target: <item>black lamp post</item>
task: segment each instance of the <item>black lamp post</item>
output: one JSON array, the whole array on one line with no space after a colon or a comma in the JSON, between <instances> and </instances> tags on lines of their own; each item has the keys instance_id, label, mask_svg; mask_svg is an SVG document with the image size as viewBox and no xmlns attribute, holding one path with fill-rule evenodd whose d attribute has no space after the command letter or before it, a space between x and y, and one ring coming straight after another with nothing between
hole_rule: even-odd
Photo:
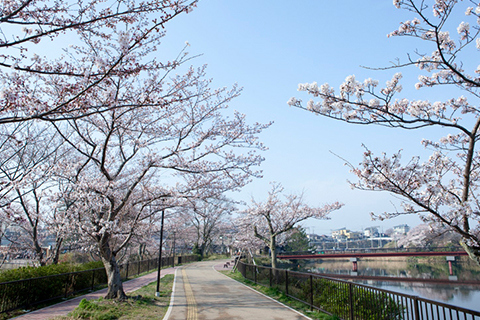
<instances>
[{"instance_id":1,"label":"black lamp post","mask_svg":"<svg viewBox=\"0 0 480 320\"><path fill-rule=\"evenodd\" d=\"M172 267L175 267L175 230L173 233L173 248L172 257L173 255L172 259L173 257L172 262L173 260L172 264Z\"/></svg>"},{"instance_id":2,"label":"black lamp post","mask_svg":"<svg viewBox=\"0 0 480 320\"><path fill-rule=\"evenodd\" d=\"M160 283L160 279L162 263L162 249L163 237L164 217L165 210L162 210L161 223L160 238L160 242L159 255L158 262L157 281L156 291L155 295L158 297L160 296L159 287Z\"/></svg>"}]
</instances>

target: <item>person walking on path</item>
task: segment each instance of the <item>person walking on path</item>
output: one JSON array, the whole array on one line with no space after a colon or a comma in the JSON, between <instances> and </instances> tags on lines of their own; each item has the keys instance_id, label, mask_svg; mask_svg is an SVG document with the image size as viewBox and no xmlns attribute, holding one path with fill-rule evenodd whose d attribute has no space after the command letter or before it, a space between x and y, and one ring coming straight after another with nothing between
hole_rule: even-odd
<instances>
[{"instance_id":1,"label":"person walking on path","mask_svg":"<svg viewBox=\"0 0 480 320\"><path fill-rule=\"evenodd\" d=\"M65 316L77 307L82 299L88 299L86 300L97 299L105 296L107 292L107 288L77 297L54 305L30 312L11 319L22 320L44 320L51 319L58 316ZM146 275L126 281L122 284L126 293L135 291L148 284L157 280L157 272L156 271ZM175 268L167 268L161 270L162 277L167 274L172 274L175 272Z\"/></svg>"},{"instance_id":2,"label":"person walking on path","mask_svg":"<svg viewBox=\"0 0 480 320\"><path fill-rule=\"evenodd\" d=\"M177 270L172 302L163 320L182 320L245 319L252 320L259 319L263 320L312 319L282 304L255 291L215 270L215 264L221 270L224 264L218 264L218 261L207 261L199 262L185 266Z\"/></svg>"}]
</instances>

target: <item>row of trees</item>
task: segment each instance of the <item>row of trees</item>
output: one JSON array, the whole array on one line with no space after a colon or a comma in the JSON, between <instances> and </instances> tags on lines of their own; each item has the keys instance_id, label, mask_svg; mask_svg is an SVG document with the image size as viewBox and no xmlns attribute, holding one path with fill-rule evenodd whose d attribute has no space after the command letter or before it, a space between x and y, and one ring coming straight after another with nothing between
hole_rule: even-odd
<instances>
[{"instance_id":1,"label":"row of trees","mask_svg":"<svg viewBox=\"0 0 480 320\"><path fill-rule=\"evenodd\" d=\"M0 240L8 240L10 248L31 252L39 264L58 263L61 251L67 247L97 255L103 261L108 277L108 298L125 298L117 261L135 246L140 256L152 248L152 236L158 231L160 212L169 209L168 232L177 234L179 243L197 247L202 255L208 251L213 239L226 230L234 230L268 241L275 262L275 238L309 216L322 217L335 207L317 211L304 205L301 198L290 197L283 206L278 199L279 187L274 187L266 207L284 206L280 214L286 225L271 227L271 213L264 215L269 228L262 228L258 220L259 202L246 212L241 227L227 219L236 209L236 204L224 196L226 192L236 191L261 174L257 167L264 161L259 152L265 150L257 136L271 124L247 124L244 115L228 109L228 103L241 93L239 87L213 89L204 67L196 68L185 66L191 58L185 51L189 44L173 60L160 62L157 51L169 21L192 10L197 0L156 0L147 2L110 0L106 1L10 1L2 0L0 16L0 168ZM47 252L44 247L47 237L52 246Z\"/></svg>"},{"instance_id":2,"label":"row of trees","mask_svg":"<svg viewBox=\"0 0 480 320\"><path fill-rule=\"evenodd\" d=\"M228 103L241 93L239 87L213 89L204 68L186 67L191 57L183 50L171 61L160 61L156 52L168 21L193 9L197 1L179 0L129 1L91 1L87 3L68 1L2 1L0 16L0 153L0 192L1 238L7 225L20 226L28 236L28 244L41 264L58 261L60 249L66 244L98 254L103 262L109 278L108 298L125 298L116 262L130 244L145 248L145 240L157 231L160 212L168 208L172 216L169 220L170 231L189 236L182 240L198 247L203 255L214 237L227 228L237 231L235 247L269 246L275 268L277 242L303 220L310 218L326 219L329 213L342 207L339 202L315 208L308 206L301 195L291 194L283 196L283 187L274 183L266 201L253 203L232 223L227 220L237 205L225 198L225 193L238 190L260 174L257 168L263 160L258 151L266 150L257 136L271 124L247 124L244 115L228 110ZM360 180L352 185L360 189L390 191L405 198L404 211L382 216L391 217L400 214L420 214L425 221L445 225L462 236L462 243L473 259L480 261L478 185L478 153L475 148L480 125L477 108L463 97L442 102L395 100L394 96L401 91L401 75L397 74L379 91L377 82L370 79L362 83L349 76L337 95L329 85L305 84L298 88L324 100L303 105L299 99L292 98L288 104L342 121L414 129L430 126L439 126L458 131L436 142L426 140L424 144L436 152L423 164L418 157L402 165L400 155L377 157L368 149L360 166L350 166ZM458 26L459 42L454 42L444 28L459 2L438 0L429 8L426 1L394 1L394 5L414 12L418 18L403 23L392 35L417 37L434 44L433 53L394 67L414 65L433 74L421 76L417 88L452 84L478 99L479 78L466 73L459 54L472 45L478 46L479 21L472 26L462 21ZM41 246L47 233L55 244L47 257ZM475 6L466 9L467 15L480 18L480 5L472 1ZM22 245L19 239L10 239L12 244ZM432 8L433 18L427 13Z\"/></svg>"},{"instance_id":3,"label":"row of trees","mask_svg":"<svg viewBox=\"0 0 480 320\"><path fill-rule=\"evenodd\" d=\"M125 298L117 264L118 256L132 243L140 244L158 228L159 212L168 208L183 208L201 216L198 204L223 203L224 192L237 190L261 174L257 168L263 160L257 151L265 150L257 135L270 124L247 124L243 114L227 110L229 102L240 94L241 88L213 89L204 68L182 67L191 59L185 51L169 61L160 61L156 52L167 24L178 15L187 13L196 5L196 1L179 0L131 1L28 1L2 1L0 17L1 38L0 43L0 153L0 206L2 238L9 236L3 232L10 226L23 229L19 237L10 236L10 245L32 250L40 264L57 263L60 251L66 244L98 254L107 271L109 287L107 298ZM46 234L54 244L47 257L42 247ZM238 149L249 150L242 154Z\"/></svg>"}]
</instances>

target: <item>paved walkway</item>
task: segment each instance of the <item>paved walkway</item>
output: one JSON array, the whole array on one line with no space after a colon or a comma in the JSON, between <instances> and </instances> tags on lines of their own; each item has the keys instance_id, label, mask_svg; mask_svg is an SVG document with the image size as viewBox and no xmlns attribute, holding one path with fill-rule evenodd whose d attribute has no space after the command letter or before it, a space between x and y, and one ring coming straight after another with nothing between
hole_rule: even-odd
<instances>
[{"instance_id":1,"label":"paved walkway","mask_svg":"<svg viewBox=\"0 0 480 320\"><path fill-rule=\"evenodd\" d=\"M254 320L258 319L267 320L305 319L309 318L275 301L216 271L215 269L223 269L223 264L218 265L218 261L206 261L187 265L177 270L175 283L173 303L165 316L164 320L188 320L241 319Z\"/></svg>"},{"instance_id":2,"label":"paved walkway","mask_svg":"<svg viewBox=\"0 0 480 320\"><path fill-rule=\"evenodd\" d=\"M107 288L94 292L57 304L37 310L31 312L14 318L12 319L25 320L45 320L60 316L64 316L66 315L79 305L80 301L84 298L88 300L93 299L97 299L105 296L107 292ZM132 279L123 283L124 290L127 294L140 288L152 282L156 281L157 277L157 272L153 272L144 276ZM167 274L171 274L175 272L174 268L161 269L161 275L162 277Z\"/></svg>"},{"instance_id":3,"label":"paved walkway","mask_svg":"<svg viewBox=\"0 0 480 320\"><path fill-rule=\"evenodd\" d=\"M250 320L262 319L260 320L311 319L269 298L236 281L216 271L217 270L231 270L231 266L224 268L225 261L221 262L215 261L208 261L189 264L177 269L170 268L162 270L162 275L176 273L171 303L164 320L209 320L220 319L239 320L243 319ZM18 320L44 320L68 314L77 306L82 299L97 299L107 294L105 289L85 295L14 318ZM144 276L124 282L124 290L128 293L136 290L156 280L157 273L154 272Z\"/></svg>"}]
</instances>

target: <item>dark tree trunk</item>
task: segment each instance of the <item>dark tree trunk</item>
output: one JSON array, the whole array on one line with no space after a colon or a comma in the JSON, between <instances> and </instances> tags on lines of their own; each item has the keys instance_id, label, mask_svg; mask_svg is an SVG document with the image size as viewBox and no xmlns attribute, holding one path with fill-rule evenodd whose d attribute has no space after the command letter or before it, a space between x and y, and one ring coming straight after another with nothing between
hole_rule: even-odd
<instances>
[{"instance_id":1,"label":"dark tree trunk","mask_svg":"<svg viewBox=\"0 0 480 320\"><path fill-rule=\"evenodd\" d=\"M35 255L36 259L40 265L41 266L45 266L46 264L46 262L44 258L44 254L43 249L39 244L35 236L33 240L34 245Z\"/></svg>"},{"instance_id":2,"label":"dark tree trunk","mask_svg":"<svg viewBox=\"0 0 480 320\"><path fill-rule=\"evenodd\" d=\"M109 245L108 236L104 235L100 243L100 255L105 268L108 281L108 290L105 298L110 299L125 300L127 297L123 289L123 284L121 278L119 267L115 256L111 250Z\"/></svg>"},{"instance_id":3,"label":"dark tree trunk","mask_svg":"<svg viewBox=\"0 0 480 320\"><path fill-rule=\"evenodd\" d=\"M270 243L271 261L272 268L276 269L277 267L277 263L276 263L277 258L276 245L276 238L275 236L271 236Z\"/></svg>"},{"instance_id":4,"label":"dark tree trunk","mask_svg":"<svg viewBox=\"0 0 480 320\"><path fill-rule=\"evenodd\" d=\"M62 246L63 240L63 238L59 238L61 239L57 239L54 249L53 248L54 252L52 254L52 264L58 264L59 260L60 252Z\"/></svg>"}]
</instances>

